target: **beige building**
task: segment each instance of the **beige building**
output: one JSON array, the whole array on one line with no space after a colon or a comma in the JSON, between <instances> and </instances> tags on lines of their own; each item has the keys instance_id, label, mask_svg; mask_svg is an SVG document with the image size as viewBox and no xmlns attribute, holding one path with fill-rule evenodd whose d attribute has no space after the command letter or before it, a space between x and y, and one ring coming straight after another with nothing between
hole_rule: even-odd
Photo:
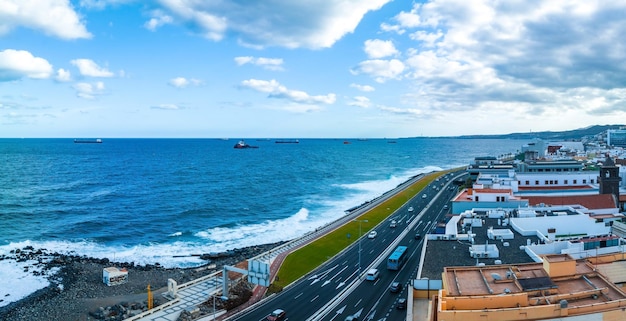
<instances>
[{"instance_id":1,"label":"beige building","mask_svg":"<svg viewBox=\"0 0 626 321\"><path fill-rule=\"evenodd\" d=\"M512 265L494 265L451 267L445 267L442 276L442 285L440 290L422 289L412 291L410 320L462 321L485 320L551 320L555 321L576 320L595 321L626 320L626 295L621 288L605 277L594 262L609 270L610 263L620 265L623 258L608 256L602 260L574 259L567 254L543 255L543 262Z\"/></svg>"}]
</instances>

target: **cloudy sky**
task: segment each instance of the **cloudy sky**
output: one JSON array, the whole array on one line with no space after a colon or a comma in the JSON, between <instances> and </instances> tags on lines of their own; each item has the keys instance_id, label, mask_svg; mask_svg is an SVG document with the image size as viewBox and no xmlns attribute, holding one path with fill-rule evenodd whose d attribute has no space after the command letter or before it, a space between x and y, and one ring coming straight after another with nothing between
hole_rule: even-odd
<instances>
[{"instance_id":1,"label":"cloudy sky","mask_svg":"<svg viewBox=\"0 0 626 321\"><path fill-rule=\"evenodd\" d=\"M444 136L575 129L591 125L626 123L626 1L544 1L434 0L430 1L388 0L59 0L0 0L0 137L266 137L271 138Z\"/></svg>"}]
</instances>

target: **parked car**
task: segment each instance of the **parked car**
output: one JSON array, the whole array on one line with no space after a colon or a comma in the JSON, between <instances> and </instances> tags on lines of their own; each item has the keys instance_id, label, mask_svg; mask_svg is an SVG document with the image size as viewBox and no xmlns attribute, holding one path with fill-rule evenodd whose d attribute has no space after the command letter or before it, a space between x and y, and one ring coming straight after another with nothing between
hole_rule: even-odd
<instances>
[{"instance_id":1,"label":"parked car","mask_svg":"<svg viewBox=\"0 0 626 321\"><path fill-rule=\"evenodd\" d=\"M406 309L407 301L405 298L401 298L399 299L398 300L396 306L397 309Z\"/></svg>"},{"instance_id":2,"label":"parked car","mask_svg":"<svg viewBox=\"0 0 626 321\"><path fill-rule=\"evenodd\" d=\"M375 231L371 231L370 233L369 231L368 238L371 239L372 239L376 237L377 236L377 232Z\"/></svg>"},{"instance_id":3,"label":"parked car","mask_svg":"<svg viewBox=\"0 0 626 321\"><path fill-rule=\"evenodd\" d=\"M398 282L393 282L390 287L390 292L395 293L400 292L402 289L402 283Z\"/></svg>"},{"instance_id":4,"label":"parked car","mask_svg":"<svg viewBox=\"0 0 626 321\"><path fill-rule=\"evenodd\" d=\"M286 313L284 310L280 309L275 309L271 314L267 316L266 320L271 321L281 321L286 319Z\"/></svg>"}]
</instances>

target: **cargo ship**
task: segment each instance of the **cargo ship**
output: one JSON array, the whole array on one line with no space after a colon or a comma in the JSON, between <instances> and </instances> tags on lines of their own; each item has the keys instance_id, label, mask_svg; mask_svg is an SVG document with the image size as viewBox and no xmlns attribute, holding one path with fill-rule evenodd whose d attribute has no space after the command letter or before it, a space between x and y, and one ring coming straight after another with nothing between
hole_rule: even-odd
<instances>
[{"instance_id":1,"label":"cargo ship","mask_svg":"<svg viewBox=\"0 0 626 321\"><path fill-rule=\"evenodd\" d=\"M102 143L102 139L74 139L74 143Z\"/></svg>"}]
</instances>

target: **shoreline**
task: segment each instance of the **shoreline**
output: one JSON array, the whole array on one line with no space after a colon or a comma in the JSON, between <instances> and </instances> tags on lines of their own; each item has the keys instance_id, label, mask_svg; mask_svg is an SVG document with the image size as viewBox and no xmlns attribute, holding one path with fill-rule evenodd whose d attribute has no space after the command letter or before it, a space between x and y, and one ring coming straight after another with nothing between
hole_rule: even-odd
<instances>
[{"instance_id":1,"label":"shoreline","mask_svg":"<svg viewBox=\"0 0 626 321\"><path fill-rule=\"evenodd\" d=\"M36 249L29 247L15 250L14 256L3 256L0 260L35 260L42 271L34 270L28 273L44 275L50 283L47 287L40 289L21 299L0 308L0 319L19 321L75 320L80 321L97 320L98 313L108 307L128 304L137 309L144 309L147 301L147 286L150 286L156 306L168 302L161 294L167 291L167 279L174 279L179 285L220 270L225 265L234 265L272 249L286 242L279 242L246 247L229 251L230 255L214 258L201 266L190 268L164 268L158 264L141 266L126 262L112 262L105 258L101 259L82 256L49 253L44 249ZM102 280L102 269L113 266L128 269L128 283L108 287Z\"/></svg>"}]
</instances>

